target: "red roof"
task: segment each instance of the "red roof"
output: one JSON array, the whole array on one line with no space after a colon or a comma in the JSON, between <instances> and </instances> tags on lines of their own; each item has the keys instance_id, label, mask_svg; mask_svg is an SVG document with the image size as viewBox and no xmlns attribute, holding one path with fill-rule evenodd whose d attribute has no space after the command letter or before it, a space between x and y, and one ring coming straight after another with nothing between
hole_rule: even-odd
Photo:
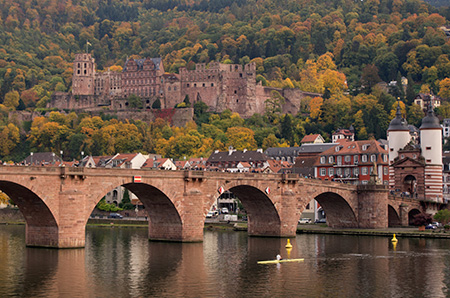
<instances>
[{"instance_id":1,"label":"red roof","mask_svg":"<svg viewBox=\"0 0 450 298\"><path fill-rule=\"evenodd\" d=\"M308 135L304 136L304 137L301 141L301 143L311 143L315 141L316 139L320 137L320 134L310 134L312 135Z\"/></svg>"}]
</instances>

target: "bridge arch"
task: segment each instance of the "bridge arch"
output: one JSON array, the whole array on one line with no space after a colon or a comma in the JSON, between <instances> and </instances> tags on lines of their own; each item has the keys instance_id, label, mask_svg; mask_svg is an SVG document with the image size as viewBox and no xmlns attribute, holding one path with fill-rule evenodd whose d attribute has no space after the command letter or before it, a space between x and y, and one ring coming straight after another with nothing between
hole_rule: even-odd
<instances>
[{"instance_id":1,"label":"bridge arch","mask_svg":"<svg viewBox=\"0 0 450 298\"><path fill-rule=\"evenodd\" d=\"M255 186L247 185L238 185L230 188L229 190L237 196L247 211L248 217L248 234L251 236L281 236L281 222L279 214L274 204L267 194Z\"/></svg>"},{"instance_id":2,"label":"bridge arch","mask_svg":"<svg viewBox=\"0 0 450 298\"><path fill-rule=\"evenodd\" d=\"M401 226L401 220L399 215L396 210L392 205L388 205L388 226L390 227L397 226Z\"/></svg>"},{"instance_id":3,"label":"bridge arch","mask_svg":"<svg viewBox=\"0 0 450 298\"><path fill-rule=\"evenodd\" d=\"M411 209L408 213L408 225L414 225L414 217L422 212L418 209L415 208Z\"/></svg>"},{"instance_id":4,"label":"bridge arch","mask_svg":"<svg viewBox=\"0 0 450 298\"><path fill-rule=\"evenodd\" d=\"M26 223L26 244L29 246L46 246L53 247L58 245L58 224L52 212L45 202L34 192L28 188L15 182L0 180L0 190L7 194L18 207L25 219Z\"/></svg>"},{"instance_id":5,"label":"bridge arch","mask_svg":"<svg viewBox=\"0 0 450 298\"><path fill-rule=\"evenodd\" d=\"M149 240L180 241L183 239L183 225L181 216L179 211L168 195L158 188L152 185L145 183L124 183L126 184L118 185L127 189L137 196L144 206L149 216ZM103 189L102 194L98 196L91 207L90 212L95 208L95 206L106 193L112 189Z\"/></svg>"},{"instance_id":6,"label":"bridge arch","mask_svg":"<svg viewBox=\"0 0 450 298\"><path fill-rule=\"evenodd\" d=\"M328 191L322 193L318 195L314 198L322 207L325 212L328 226L333 227L358 227L358 223L357 218L353 209L347 201L342 196L338 194L333 192Z\"/></svg>"}]
</instances>

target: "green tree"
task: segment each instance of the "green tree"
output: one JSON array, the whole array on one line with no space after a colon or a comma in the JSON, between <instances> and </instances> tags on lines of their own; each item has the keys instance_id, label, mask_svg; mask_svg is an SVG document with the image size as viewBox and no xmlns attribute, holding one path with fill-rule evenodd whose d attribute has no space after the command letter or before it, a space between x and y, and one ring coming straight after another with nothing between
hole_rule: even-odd
<instances>
[{"instance_id":1,"label":"green tree","mask_svg":"<svg viewBox=\"0 0 450 298\"><path fill-rule=\"evenodd\" d=\"M282 106L285 102L284 98L278 91L274 90L271 93L271 97L266 100L265 103L266 114L268 118L272 121L277 117L278 117L282 110Z\"/></svg>"},{"instance_id":2,"label":"green tree","mask_svg":"<svg viewBox=\"0 0 450 298\"><path fill-rule=\"evenodd\" d=\"M152 105L152 109L161 109L161 102L159 98L155 100Z\"/></svg>"},{"instance_id":3,"label":"green tree","mask_svg":"<svg viewBox=\"0 0 450 298\"><path fill-rule=\"evenodd\" d=\"M440 223L444 225L447 225L450 221L450 210L446 209L441 209L443 210L439 210L434 216L434 219Z\"/></svg>"},{"instance_id":4,"label":"green tree","mask_svg":"<svg viewBox=\"0 0 450 298\"><path fill-rule=\"evenodd\" d=\"M130 108L138 109L142 109L143 107L143 103L142 99L138 96L134 94L130 94L132 95L128 96L127 100Z\"/></svg>"},{"instance_id":5,"label":"green tree","mask_svg":"<svg viewBox=\"0 0 450 298\"><path fill-rule=\"evenodd\" d=\"M9 91L5 96L5 98L3 104L7 107L12 110L14 110L18 107L19 103L20 96L18 92L16 91Z\"/></svg>"},{"instance_id":6,"label":"green tree","mask_svg":"<svg viewBox=\"0 0 450 298\"><path fill-rule=\"evenodd\" d=\"M294 144L293 145L294 141L293 127L292 122L291 115L287 114L285 114L281 123L281 135L292 147Z\"/></svg>"}]
</instances>

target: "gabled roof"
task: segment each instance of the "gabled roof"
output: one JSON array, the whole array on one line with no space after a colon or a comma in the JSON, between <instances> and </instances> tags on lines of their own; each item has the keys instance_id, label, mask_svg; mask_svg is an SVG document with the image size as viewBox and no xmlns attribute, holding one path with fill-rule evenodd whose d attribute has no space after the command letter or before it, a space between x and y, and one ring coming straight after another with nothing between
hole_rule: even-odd
<instances>
[{"instance_id":1,"label":"gabled roof","mask_svg":"<svg viewBox=\"0 0 450 298\"><path fill-rule=\"evenodd\" d=\"M341 134L346 136L350 136L354 135L354 133L348 129L338 129L338 130L332 133L332 135L337 135Z\"/></svg>"},{"instance_id":2,"label":"gabled roof","mask_svg":"<svg viewBox=\"0 0 450 298\"><path fill-rule=\"evenodd\" d=\"M319 134L312 134L304 136L302 140L301 139L301 143L311 143L315 142L318 138L321 138L323 140L322 136Z\"/></svg>"},{"instance_id":3,"label":"gabled roof","mask_svg":"<svg viewBox=\"0 0 450 298\"><path fill-rule=\"evenodd\" d=\"M301 147L271 147L266 149L265 154L272 157L283 156L297 156L299 152Z\"/></svg>"},{"instance_id":4,"label":"gabled roof","mask_svg":"<svg viewBox=\"0 0 450 298\"><path fill-rule=\"evenodd\" d=\"M207 163L230 162L243 162L241 161L253 162L266 161L271 158L265 154L261 151L257 150L258 151L246 151L232 150L223 152L216 151L211 154L207 161Z\"/></svg>"},{"instance_id":5,"label":"gabled roof","mask_svg":"<svg viewBox=\"0 0 450 298\"><path fill-rule=\"evenodd\" d=\"M26 164L30 164L32 163L36 165L43 165L60 164L62 160L61 159L58 155L52 152L36 152L31 154L24 160L25 165Z\"/></svg>"},{"instance_id":6,"label":"gabled roof","mask_svg":"<svg viewBox=\"0 0 450 298\"><path fill-rule=\"evenodd\" d=\"M337 143L321 143L317 144L302 144L301 148L300 146L299 154L306 153L319 153L334 147L338 145Z\"/></svg>"},{"instance_id":7,"label":"gabled roof","mask_svg":"<svg viewBox=\"0 0 450 298\"><path fill-rule=\"evenodd\" d=\"M409 157L405 157L405 158L394 161L391 165L391 166L396 167L402 166L404 167L406 163L412 164L409 166L416 166L425 167L425 161L421 159L414 159Z\"/></svg>"},{"instance_id":8,"label":"gabled roof","mask_svg":"<svg viewBox=\"0 0 450 298\"><path fill-rule=\"evenodd\" d=\"M123 165L125 163L130 162L140 153L121 153L119 154L118 154L108 161L110 162L114 160L115 160L119 163L115 166L118 167L119 167Z\"/></svg>"}]
</instances>

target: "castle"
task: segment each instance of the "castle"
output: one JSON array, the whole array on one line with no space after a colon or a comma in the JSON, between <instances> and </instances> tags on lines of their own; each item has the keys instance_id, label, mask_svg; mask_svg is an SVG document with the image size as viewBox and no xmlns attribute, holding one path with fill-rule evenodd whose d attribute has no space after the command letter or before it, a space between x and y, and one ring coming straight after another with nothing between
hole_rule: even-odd
<instances>
[{"instance_id":1,"label":"castle","mask_svg":"<svg viewBox=\"0 0 450 298\"><path fill-rule=\"evenodd\" d=\"M97 72L94 58L88 53L76 54L73 67L72 93L55 92L48 106L50 108L93 111L105 108L114 111L130 110L131 106L128 97L133 94L141 98L144 109L151 110L153 104L156 100L160 101L162 109L173 108L187 97L191 103L201 101L207 104L211 112L221 112L227 109L238 113L244 118L249 117L255 113L264 114L265 110L265 101L272 96L272 91L277 91L286 99L282 108L284 113L297 114L300 109L301 100L305 97L312 97L321 96L320 94L305 92L298 89L283 89L263 86L260 82L256 82L256 63L250 63L243 66L236 64L223 64L218 62L204 63L197 63L194 71L183 68L179 69L179 74L165 73L162 58L127 59L121 72L108 71Z\"/></svg>"}]
</instances>

